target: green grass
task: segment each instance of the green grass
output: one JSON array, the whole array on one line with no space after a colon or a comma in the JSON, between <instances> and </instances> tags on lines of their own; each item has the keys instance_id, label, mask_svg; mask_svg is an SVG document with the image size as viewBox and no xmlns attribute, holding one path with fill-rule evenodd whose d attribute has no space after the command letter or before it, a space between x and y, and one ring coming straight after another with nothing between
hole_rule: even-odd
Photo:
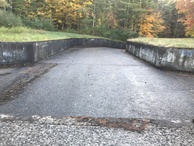
<instances>
[{"instance_id":1,"label":"green grass","mask_svg":"<svg viewBox=\"0 0 194 146\"><path fill-rule=\"evenodd\" d=\"M137 38L133 39L128 39L128 41L137 42L141 43L148 44L156 46L170 47L185 48L193 48L194 50L194 38Z\"/></svg>"},{"instance_id":2,"label":"green grass","mask_svg":"<svg viewBox=\"0 0 194 146\"><path fill-rule=\"evenodd\" d=\"M55 40L59 39L76 38L98 38L95 36L86 35L80 34L71 33L61 32L55 32L40 30L36 30L23 27L19 27L11 28L0 27L0 41L3 42L29 42L38 41Z\"/></svg>"}]
</instances>

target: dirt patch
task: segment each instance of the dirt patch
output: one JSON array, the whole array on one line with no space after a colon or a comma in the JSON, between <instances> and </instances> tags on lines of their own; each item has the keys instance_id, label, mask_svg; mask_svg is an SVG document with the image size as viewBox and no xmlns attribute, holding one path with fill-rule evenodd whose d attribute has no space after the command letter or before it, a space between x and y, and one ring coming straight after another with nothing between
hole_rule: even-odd
<instances>
[{"instance_id":1,"label":"dirt patch","mask_svg":"<svg viewBox=\"0 0 194 146\"><path fill-rule=\"evenodd\" d=\"M8 86L6 90L2 91L1 90L0 97L0 104L4 104L6 101L14 99L16 95L22 91L26 86L30 84L30 82L44 74L50 69L57 65L58 64L35 64L35 65L27 67L26 69L19 73L18 77Z\"/></svg>"},{"instance_id":2,"label":"dirt patch","mask_svg":"<svg viewBox=\"0 0 194 146\"><path fill-rule=\"evenodd\" d=\"M147 130L151 126L161 127L172 128L190 127L194 127L191 121L190 122L186 121L181 121L178 123L172 121L160 120L147 119L129 118L108 118L88 117L84 116L78 117L72 117L74 116L66 117L59 117L47 116L43 116L35 115L27 117L23 116L20 117L12 115L8 115L0 114L0 122L9 122L14 123L17 121L19 121L33 123L46 125L45 124L57 125L78 126L95 126L111 128L122 129L128 131L141 133Z\"/></svg>"},{"instance_id":3,"label":"dirt patch","mask_svg":"<svg viewBox=\"0 0 194 146\"><path fill-rule=\"evenodd\" d=\"M139 132L139 133L145 130L148 125L150 124L150 120L143 119L139 119L121 118L102 118L84 117L66 117L58 118L49 116L45 117L40 116L22 117L17 117L9 115L1 115L0 113L0 121L5 122L23 121L27 121L31 123L36 122L40 123L41 124L45 124L62 125L66 125L85 126L98 126L110 128L119 128L130 131L135 132Z\"/></svg>"},{"instance_id":4,"label":"dirt patch","mask_svg":"<svg viewBox=\"0 0 194 146\"><path fill-rule=\"evenodd\" d=\"M147 126L150 122L150 120L137 119L121 118L98 118L82 117L78 117L77 120L79 122L87 122L92 124L93 125L106 127L111 128L123 128L121 129L137 132L142 132Z\"/></svg>"}]
</instances>

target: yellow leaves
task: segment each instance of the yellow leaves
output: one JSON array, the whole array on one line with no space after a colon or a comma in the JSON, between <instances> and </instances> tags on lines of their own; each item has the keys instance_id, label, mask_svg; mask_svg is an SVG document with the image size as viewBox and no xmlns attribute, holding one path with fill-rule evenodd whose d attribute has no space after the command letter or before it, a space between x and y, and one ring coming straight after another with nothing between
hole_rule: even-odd
<instances>
[{"instance_id":1,"label":"yellow leaves","mask_svg":"<svg viewBox=\"0 0 194 146\"><path fill-rule=\"evenodd\" d=\"M184 17L179 19L179 21L183 22L186 27L186 35L189 36L189 35L194 36L194 1L192 0L177 0L176 9L177 7L178 13L182 14L180 13L183 13L185 16Z\"/></svg>"},{"instance_id":2,"label":"yellow leaves","mask_svg":"<svg viewBox=\"0 0 194 146\"><path fill-rule=\"evenodd\" d=\"M76 24L78 19L80 19L85 16L84 15L80 10L85 8L87 5L91 4L91 1L89 0L56 0L47 0L46 3L47 9L51 10L52 18L56 23L67 26L67 25L71 24Z\"/></svg>"},{"instance_id":3,"label":"yellow leaves","mask_svg":"<svg viewBox=\"0 0 194 146\"><path fill-rule=\"evenodd\" d=\"M90 1L86 1L85 0L84 5L89 5L94 4Z\"/></svg>"},{"instance_id":4,"label":"yellow leaves","mask_svg":"<svg viewBox=\"0 0 194 146\"><path fill-rule=\"evenodd\" d=\"M191 27L190 25L190 29L187 30L186 35L187 36L194 36L194 23Z\"/></svg>"},{"instance_id":5,"label":"yellow leaves","mask_svg":"<svg viewBox=\"0 0 194 146\"><path fill-rule=\"evenodd\" d=\"M146 13L142 15L139 21L139 36L152 37L157 37L157 34L163 31L166 28L161 24L163 24L163 20L162 20L160 12L156 12L151 9L148 9Z\"/></svg>"},{"instance_id":6,"label":"yellow leaves","mask_svg":"<svg viewBox=\"0 0 194 146\"><path fill-rule=\"evenodd\" d=\"M57 22L61 24L63 22L61 20L57 20L59 21Z\"/></svg>"},{"instance_id":7,"label":"yellow leaves","mask_svg":"<svg viewBox=\"0 0 194 146\"><path fill-rule=\"evenodd\" d=\"M6 0L0 0L0 8L5 8L9 6L9 5Z\"/></svg>"}]
</instances>

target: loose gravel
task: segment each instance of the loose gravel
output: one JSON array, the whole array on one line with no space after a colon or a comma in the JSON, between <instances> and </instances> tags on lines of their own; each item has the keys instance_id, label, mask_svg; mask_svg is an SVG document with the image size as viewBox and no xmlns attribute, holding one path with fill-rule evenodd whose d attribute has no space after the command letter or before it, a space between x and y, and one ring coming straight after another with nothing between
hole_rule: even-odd
<instances>
[{"instance_id":1,"label":"loose gravel","mask_svg":"<svg viewBox=\"0 0 194 146\"><path fill-rule=\"evenodd\" d=\"M141 132L137 132L126 130L122 128L112 128L97 126L87 122L77 122L76 118L70 117L57 118L33 116L29 118L18 119L7 115L1 115L0 126L0 146L17 145L21 145L25 146L32 145L68 145L77 146L81 145L88 146L104 146L102 145L111 146L127 146L129 145L142 146L194 146L194 125L191 123L174 123L170 122L167 124L162 124L161 120L158 124L150 122L147 126L146 129Z\"/></svg>"}]
</instances>

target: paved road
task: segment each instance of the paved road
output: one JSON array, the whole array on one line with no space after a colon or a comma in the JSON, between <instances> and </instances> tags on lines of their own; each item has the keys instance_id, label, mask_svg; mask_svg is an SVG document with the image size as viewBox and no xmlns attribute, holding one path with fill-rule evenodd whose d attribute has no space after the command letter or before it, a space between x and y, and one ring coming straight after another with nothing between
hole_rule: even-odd
<instances>
[{"instance_id":1,"label":"paved road","mask_svg":"<svg viewBox=\"0 0 194 146\"><path fill-rule=\"evenodd\" d=\"M159 70L136 58L130 55L123 50L108 48L72 48L59 55L52 58L46 61L41 62L41 64L59 64L42 76L31 83L21 94L17 95L16 99L5 103L4 105L0 105L0 114L12 114L18 116L45 115L62 116L81 116L104 117L140 118L174 120L190 120L194 118L194 75L183 74L164 71Z\"/></svg>"}]
</instances>

